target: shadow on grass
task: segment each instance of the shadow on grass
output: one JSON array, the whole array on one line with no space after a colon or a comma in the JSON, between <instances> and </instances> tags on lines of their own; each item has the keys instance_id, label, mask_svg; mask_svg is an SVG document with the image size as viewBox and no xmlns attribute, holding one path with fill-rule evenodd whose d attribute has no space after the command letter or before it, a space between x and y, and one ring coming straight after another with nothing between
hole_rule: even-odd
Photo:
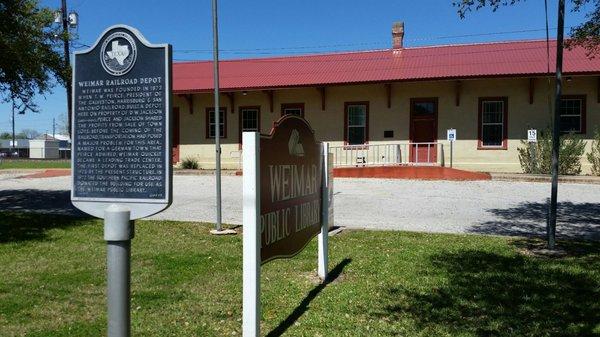
<instances>
[{"instance_id":1,"label":"shadow on grass","mask_svg":"<svg viewBox=\"0 0 600 337\"><path fill-rule=\"evenodd\" d=\"M583 259L588 258L592 259L592 261L600 259L600 243L589 240L582 240L578 241L572 240L561 240L556 242L557 251L549 251L547 248L547 242L545 239L529 238L524 238L520 239L515 239L511 240L510 244L515 247L525 255L544 257L571 257ZM596 263L600 263L597 260Z\"/></svg>"},{"instance_id":2,"label":"shadow on grass","mask_svg":"<svg viewBox=\"0 0 600 337\"><path fill-rule=\"evenodd\" d=\"M27 212L0 211L0 244L4 243L34 240L44 240L48 237L46 232L51 229L64 228L83 225L82 218L76 218L67 216L53 215L48 214L44 215Z\"/></svg>"},{"instance_id":3,"label":"shadow on grass","mask_svg":"<svg viewBox=\"0 0 600 337\"><path fill-rule=\"evenodd\" d=\"M352 260L347 257L338 264L330 271L326 280L310 291L307 295L288 317L284 320L274 329L266 337L272 337L281 336L290 327L306 312L311 301L328 285L337 279L341 274L343 270Z\"/></svg>"},{"instance_id":4,"label":"shadow on grass","mask_svg":"<svg viewBox=\"0 0 600 337\"><path fill-rule=\"evenodd\" d=\"M0 210L5 211L20 211L77 216L85 216L85 214L74 207L70 202L70 190L48 190L25 189L21 190L0 190Z\"/></svg>"},{"instance_id":5,"label":"shadow on grass","mask_svg":"<svg viewBox=\"0 0 600 337\"><path fill-rule=\"evenodd\" d=\"M436 255L431 258L431 269L438 271L446 280L438 287L424 291L397 287L388 290L387 302L381 315L389 319L411 319L420 331L433 332L428 335L511 336L600 336L600 278L589 271L597 271L600 267L600 257L589 251L588 258L582 260L534 258L517 255L503 255L485 251L467 250L454 253ZM598 245L593 249L598 252Z\"/></svg>"},{"instance_id":6,"label":"shadow on grass","mask_svg":"<svg viewBox=\"0 0 600 337\"><path fill-rule=\"evenodd\" d=\"M516 207L501 209L492 209L486 210L498 218L497 220L484 222L471 228L470 231L475 233L514 236L546 236L546 221L548 208L547 203L526 202L520 204ZM559 202L557 210L557 236L561 238L596 240L600 240L600 203L583 203Z\"/></svg>"}]
</instances>

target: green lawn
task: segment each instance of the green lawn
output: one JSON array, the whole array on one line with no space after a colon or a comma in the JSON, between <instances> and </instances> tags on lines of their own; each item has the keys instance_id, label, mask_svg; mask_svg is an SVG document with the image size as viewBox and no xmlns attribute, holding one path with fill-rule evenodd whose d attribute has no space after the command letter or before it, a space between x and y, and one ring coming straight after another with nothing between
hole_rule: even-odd
<instances>
[{"instance_id":1,"label":"green lawn","mask_svg":"<svg viewBox=\"0 0 600 337\"><path fill-rule=\"evenodd\" d=\"M569 255L559 258L538 257L526 248L539 245L539 241L467 235L449 235L375 231L350 231L330 238L330 265L334 279L324 286L316 282L316 240L294 259L274 261L264 266L262 277L262 333L271 336L422 336L600 336L600 244L587 242L558 242ZM0 336L105 336L105 250L101 221L0 212ZM132 328L134 336L239 336L241 327L242 236L210 237L207 224L152 221L138 221L132 259Z\"/></svg>"},{"instance_id":2,"label":"green lawn","mask_svg":"<svg viewBox=\"0 0 600 337\"><path fill-rule=\"evenodd\" d=\"M17 160L5 159L0 159L0 170L5 169L41 169L64 168L70 168L71 164L70 160L33 160L21 159Z\"/></svg>"}]
</instances>

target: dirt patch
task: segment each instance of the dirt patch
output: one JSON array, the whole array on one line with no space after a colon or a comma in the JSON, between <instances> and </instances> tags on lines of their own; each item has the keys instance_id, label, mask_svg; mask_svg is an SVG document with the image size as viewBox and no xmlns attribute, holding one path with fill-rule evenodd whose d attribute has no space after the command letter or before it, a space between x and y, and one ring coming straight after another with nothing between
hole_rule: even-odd
<instances>
[{"instance_id":1,"label":"dirt patch","mask_svg":"<svg viewBox=\"0 0 600 337\"><path fill-rule=\"evenodd\" d=\"M33 174L25 175L18 178L48 178L55 177L70 176L71 174L71 170L69 169L50 169L39 172L37 172Z\"/></svg>"},{"instance_id":2,"label":"dirt patch","mask_svg":"<svg viewBox=\"0 0 600 337\"><path fill-rule=\"evenodd\" d=\"M301 277L307 280L310 284L317 285L324 283L318 275L316 270L314 270L310 272L305 272L301 274ZM328 280L327 283L330 284L334 284L342 282L345 280L346 276L343 272L336 277L336 278L332 280Z\"/></svg>"},{"instance_id":3,"label":"dirt patch","mask_svg":"<svg viewBox=\"0 0 600 337\"><path fill-rule=\"evenodd\" d=\"M547 258L563 258L571 256L577 256L578 249L576 248L571 251L565 247L562 247L560 243L557 244L554 249L548 249L546 240L536 239L531 238L529 239L514 240L512 243L516 247L520 254L530 257Z\"/></svg>"}]
</instances>

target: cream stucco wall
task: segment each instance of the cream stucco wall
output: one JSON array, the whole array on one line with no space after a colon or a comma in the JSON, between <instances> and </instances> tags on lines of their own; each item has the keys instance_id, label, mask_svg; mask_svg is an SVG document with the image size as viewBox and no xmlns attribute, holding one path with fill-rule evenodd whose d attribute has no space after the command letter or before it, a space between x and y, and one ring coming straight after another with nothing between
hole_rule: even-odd
<instances>
[{"instance_id":1,"label":"cream stucco wall","mask_svg":"<svg viewBox=\"0 0 600 337\"><path fill-rule=\"evenodd\" d=\"M534 79L534 103L529 105L529 78L508 79L461 80L459 107L455 105L455 81L393 83L391 87L391 108L387 108L387 92L384 84L373 84L332 86L326 87L326 108L322 111L320 93L315 87L275 90L273 96L273 112L270 111L269 97L264 91L238 92L234 93L235 106L232 111L230 99L222 94L220 105L227 108L227 137L222 140L222 162L224 168L237 169L240 163L239 106L260 106L261 116L260 120L261 132L268 133L273 122L281 116L281 103L305 103L305 117L315 129L317 139L330 142L334 145L343 145L344 125L344 102L369 101L369 144L409 142L410 98L438 97L438 140L444 144L445 163L449 164L449 149L446 140L446 129L457 128L457 141L454 147L454 167L472 170L494 172L520 172L517 148L521 146L520 141L526 138L526 129L531 128L544 129L550 125L551 118L548 97L554 94L554 83L542 78ZM213 96L207 93L193 95L193 114L189 113L188 101L176 95L173 105L180 108L180 158L195 157L203 168L214 168L214 139L206 138L206 108L213 106ZM478 104L480 97L493 97L506 96L508 100L508 148L504 150L482 150L477 148L478 128ZM593 130L600 125L600 105L597 101L597 77L575 77L564 84L563 94L587 95L586 110L587 133L583 135L588 144L586 152L590 149ZM589 172L590 165L584 157L582 164L584 173ZM394 138L383 138L384 130L393 130Z\"/></svg>"}]
</instances>

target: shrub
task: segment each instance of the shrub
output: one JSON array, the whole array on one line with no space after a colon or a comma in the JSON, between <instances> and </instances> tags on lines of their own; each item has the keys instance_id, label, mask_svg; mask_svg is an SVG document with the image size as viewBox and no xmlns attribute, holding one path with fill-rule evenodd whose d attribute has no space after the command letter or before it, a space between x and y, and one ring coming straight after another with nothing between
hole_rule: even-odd
<instances>
[{"instance_id":1,"label":"shrub","mask_svg":"<svg viewBox=\"0 0 600 337\"><path fill-rule=\"evenodd\" d=\"M596 128L594 135L594 140L592 146L591 152L587 154L587 158L591 165L591 171L593 175L600 176L600 128Z\"/></svg>"},{"instance_id":2,"label":"shrub","mask_svg":"<svg viewBox=\"0 0 600 337\"><path fill-rule=\"evenodd\" d=\"M183 159L181 163L181 168L186 169L198 169L199 167L198 161L195 158L191 157L187 157Z\"/></svg>"},{"instance_id":3,"label":"shrub","mask_svg":"<svg viewBox=\"0 0 600 337\"><path fill-rule=\"evenodd\" d=\"M518 148L520 165L525 173L542 174L551 174L552 150L552 133L549 128L541 132L537 142L532 145L525 141L521 141L523 147ZM559 174L564 175L576 175L581 173L581 158L585 150L585 142L578 136L572 133L561 135L559 147Z\"/></svg>"}]
</instances>

